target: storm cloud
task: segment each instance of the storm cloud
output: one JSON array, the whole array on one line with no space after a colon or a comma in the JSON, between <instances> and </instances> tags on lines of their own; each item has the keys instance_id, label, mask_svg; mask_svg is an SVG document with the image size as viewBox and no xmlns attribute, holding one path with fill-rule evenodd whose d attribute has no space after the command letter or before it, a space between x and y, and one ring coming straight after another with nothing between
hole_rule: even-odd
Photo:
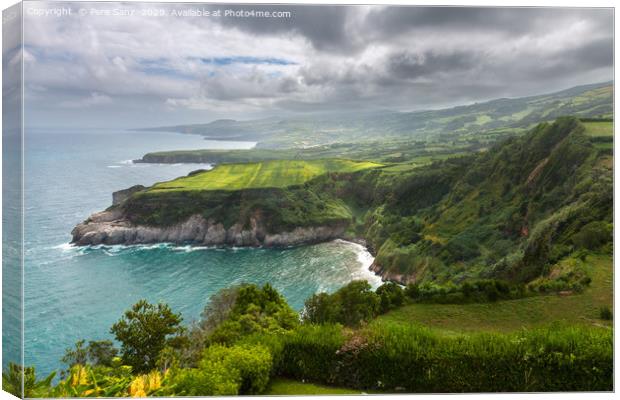
<instances>
[{"instance_id":1,"label":"storm cloud","mask_svg":"<svg viewBox=\"0 0 620 400\"><path fill-rule=\"evenodd\" d=\"M53 7L71 7L76 11L69 16L54 18L26 14L24 46L27 112L40 124L140 126L201 122L222 118L245 119L316 111L413 110L443 107L503 97L514 97L545 93L582 84L613 80L613 10L597 8L471 8L451 7L231 5L92 3L92 9L134 10L134 16L78 15L76 4L54 2ZM218 11L287 12L286 18L195 17L179 15L181 11L198 10ZM164 9L164 14L157 17L145 15L144 9ZM51 4L30 2L29 7L50 8Z\"/></svg>"}]
</instances>

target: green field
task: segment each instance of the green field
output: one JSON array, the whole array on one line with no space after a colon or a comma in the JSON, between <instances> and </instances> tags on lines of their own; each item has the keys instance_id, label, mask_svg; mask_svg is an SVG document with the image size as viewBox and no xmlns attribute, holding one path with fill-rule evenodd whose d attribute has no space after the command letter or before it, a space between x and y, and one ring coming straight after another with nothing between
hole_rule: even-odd
<instances>
[{"instance_id":1,"label":"green field","mask_svg":"<svg viewBox=\"0 0 620 400\"><path fill-rule=\"evenodd\" d=\"M363 394L365 393L358 390L334 387L310 383L300 382L283 378L276 378L271 381L267 390L263 395L356 395Z\"/></svg>"},{"instance_id":2,"label":"green field","mask_svg":"<svg viewBox=\"0 0 620 400\"><path fill-rule=\"evenodd\" d=\"M592 281L589 287L583 293L563 296L556 294L530 297L493 303L457 304L412 304L393 311L377 319L374 324L386 323L390 322L406 324L416 323L440 330L447 334L484 331L493 332L509 332L524 328L531 328L548 324L555 321L564 321L578 324L611 326L610 322L601 320L599 314L599 308L603 306L613 307L613 263L608 255L587 256L586 262L590 265Z\"/></svg>"},{"instance_id":3,"label":"green field","mask_svg":"<svg viewBox=\"0 0 620 400\"><path fill-rule=\"evenodd\" d=\"M308 161L294 160L277 160L254 163L232 164L224 164L216 166L213 170L198 173L166 182L156 184L148 192L210 190L234 190L264 188L282 188L302 184L321 175L332 172L349 173L382 166L383 165L371 162L363 162L339 159L325 159Z\"/></svg>"},{"instance_id":4,"label":"green field","mask_svg":"<svg viewBox=\"0 0 620 400\"><path fill-rule=\"evenodd\" d=\"M607 121L603 121L599 122L582 122L586 129L585 133L589 136L594 137L613 137L613 122Z\"/></svg>"}]
</instances>

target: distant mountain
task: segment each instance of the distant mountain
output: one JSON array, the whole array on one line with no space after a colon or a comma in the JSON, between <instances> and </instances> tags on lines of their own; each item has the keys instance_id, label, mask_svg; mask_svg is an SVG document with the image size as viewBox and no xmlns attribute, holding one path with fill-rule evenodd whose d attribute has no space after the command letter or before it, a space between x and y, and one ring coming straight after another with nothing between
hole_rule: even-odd
<instances>
[{"instance_id":1,"label":"distant mountain","mask_svg":"<svg viewBox=\"0 0 620 400\"><path fill-rule=\"evenodd\" d=\"M149 128L143 130L183 132L190 134L199 134L211 139L254 141L259 142L258 147L275 148L307 147L324 144L356 142L380 138L396 140L409 139L431 140L440 137L444 139L495 132L508 129L529 129L536 123L553 120L559 116L570 115L581 117L611 117L613 113L613 81L575 87L555 93L521 98L505 98L479 103L438 110L407 112L396 112L392 111L332 114L240 121L224 119L202 124Z\"/></svg>"}]
</instances>

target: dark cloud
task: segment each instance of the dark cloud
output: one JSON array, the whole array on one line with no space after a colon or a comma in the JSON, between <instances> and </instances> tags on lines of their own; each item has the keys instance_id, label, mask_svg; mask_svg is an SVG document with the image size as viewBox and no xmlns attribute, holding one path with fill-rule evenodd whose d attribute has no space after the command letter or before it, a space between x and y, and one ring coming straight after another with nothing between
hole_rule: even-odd
<instances>
[{"instance_id":1,"label":"dark cloud","mask_svg":"<svg viewBox=\"0 0 620 400\"><path fill-rule=\"evenodd\" d=\"M440 73L455 71L465 71L474 67L479 58L472 52L459 51L446 54L440 54L432 52L419 53L401 52L390 56L386 62L388 71L396 78L406 80L417 79L415 78L426 77Z\"/></svg>"},{"instance_id":2,"label":"dark cloud","mask_svg":"<svg viewBox=\"0 0 620 400\"><path fill-rule=\"evenodd\" d=\"M512 35L531 34L538 31L547 31L551 28L548 24L566 20L578 20L583 19L594 20L598 25L613 29L613 14L610 9L601 8L497 7L445 7L395 6L379 7L364 14L358 7L342 6L266 6L252 5L252 9L268 11L283 10L292 12L292 18L278 19L246 18L225 18L218 20L222 25L235 27L250 33L261 35L269 35L287 33L303 35L317 50L344 53L360 51L373 42L388 40L393 36L418 30L422 30L459 32L463 34L478 32ZM237 5L226 8L234 10L246 10L250 7Z\"/></svg>"},{"instance_id":3,"label":"dark cloud","mask_svg":"<svg viewBox=\"0 0 620 400\"><path fill-rule=\"evenodd\" d=\"M363 44L354 37L348 29L351 17L359 11L354 7L324 5L320 6L258 5L231 5L224 8L228 10L238 11L242 10L283 11L291 12L291 18L275 18L271 19L261 18L221 18L216 21L226 27L234 27L249 33L260 35L298 34L304 37L319 51L342 52L346 53L363 48Z\"/></svg>"},{"instance_id":4,"label":"dark cloud","mask_svg":"<svg viewBox=\"0 0 620 400\"><path fill-rule=\"evenodd\" d=\"M608 23L612 21L612 16L608 9L576 8L526 8L504 7L412 7L388 7L371 11L366 17L366 27L372 28L382 37L423 28L465 32L484 31L490 31L510 33L530 33L534 30L549 29L548 22L562 19L579 18L596 18Z\"/></svg>"},{"instance_id":5,"label":"dark cloud","mask_svg":"<svg viewBox=\"0 0 620 400\"><path fill-rule=\"evenodd\" d=\"M129 115L132 108L149 107L151 118L164 120L161 124L197 122L215 118L247 118L287 112L388 109L408 110L436 108L502 97L514 97L545 93L587 83L613 80L613 9L575 8L479 8L455 7L235 5L213 4L205 7L224 10L289 11L292 18L138 18L128 23L122 18L29 19L26 42L30 60L24 63L28 77L27 98L33 110L46 109L51 116L57 107L74 108L84 104L82 116L92 118L98 109L117 109L119 115ZM172 3L164 6L173 9L197 8L190 4ZM68 119L61 109L56 115L58 119Z\"/></svg>"}]
</instances>

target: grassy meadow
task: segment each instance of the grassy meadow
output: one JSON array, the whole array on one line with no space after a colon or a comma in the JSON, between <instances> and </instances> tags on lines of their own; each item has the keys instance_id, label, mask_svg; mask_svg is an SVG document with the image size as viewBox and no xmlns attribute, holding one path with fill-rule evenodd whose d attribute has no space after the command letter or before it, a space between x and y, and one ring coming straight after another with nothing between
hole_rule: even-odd
<instances>
[{"instance_id":1,"label":"grassy meadow","mask_svg":"<svg viewBox=\"0 0 620 400\"><path fill-rule=\"evenodd\" d=\"M359 390L322 385L306 382L301 382L284 378L274 378L271 382L264 395L355 395L364 394L366 393Z\"/></svg>"},{"instance_id":2,"label":"grassy meadow","mask_svg":"<svg viewBox=\"0 0 620 400\"><path fill-rule=\"evenodd\" d=\"M299 185L319 176L330 172L349 173L382 166L374 162L343 160L339 159L309 160L308 161L294 160L277 160L254 163L232 164L224 164L216 166L213 170L198 173L166 182L156 184L150 190L151 192L166 191L189 191L198 190L202 191L217 190L235 190L265 188L280 188Z\"/></svg>"},{"instance_id":3,"label":"grassy meadow","mask_svg":"<svg viewBox=\"0 0 620 400\"><path fill-rule=\"evenodd\" d=\"M586 129L585 134L592 137L613 137L613 121L596 121L594 122L582 122Z\"/></svg>"},{"instance_id":4,"label":"grassy meadow","mask_svg":"<svg viewBox=\"0 0 620 400\"><path fill-rule=\"evenodd\" d=\"M552 322L564 322L582 325L611 327L611 321L600 320L599 309L604 306L613 307L613 261L609 255L592 255L587 257L586 262L590 267L592 281L589 287L579 294L572 293L540 295L491 303L453 304L432 304L414 303L392 311L378 318L373 324L395 323L406 325L414 323L430 327L446 334L482 332L510 332L526 328L533 328L546 325Z\"/></svg>"}]
</instances>

